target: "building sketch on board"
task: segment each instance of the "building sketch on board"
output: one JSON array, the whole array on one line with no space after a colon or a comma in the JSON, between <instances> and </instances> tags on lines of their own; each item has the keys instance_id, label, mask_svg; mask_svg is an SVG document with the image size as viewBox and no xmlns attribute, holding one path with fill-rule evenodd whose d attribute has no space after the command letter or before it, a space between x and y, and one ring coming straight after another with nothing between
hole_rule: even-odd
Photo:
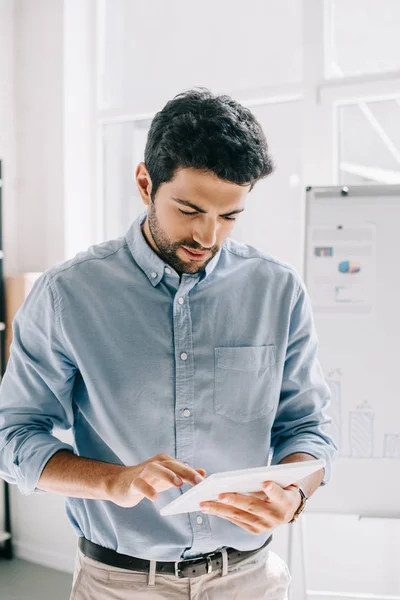
<instances>
[{"instance_id":1,"label":"building sketch on board","mask_svg":"<svg viewBox=\"0 0 400 600\"><path fill-rule=\"evenodd\" d=\"M326 376L326 380L331 392L331 398L330 405L327 411L332 420L331 429L331 434L338 447L340 456L347 458L371 458L400 459L400 431L384 432L382 440L375 426L375 412L367 401L352 409L346 411L343 392L345 385L341 379L343 374L341 369L331 369ZM345 448L345 443L348 438L348 447ZM378 448L382 449L381 454L377 452ZM345 422L348 428L346 434Z\"/></svg>"},{"instance_id":2,"label":"building sketch on board","mask_svg":"<svg viewBox=\"0 0 400 600\"><path fill-rule=\"evenodd\" d=\"M342 454L342 417L341 394L341 382L336 379L327 379L327 383L330 389L331 393L331 398L330 407L328 413L332 419L332 428L331 430L333 438L338 447L340 454Z\"/></svg>"},{"instance_id":3,"label":"building sketch on board","mask_svg":"<svg viewBox=\"0 0 400 600\"><path fill-rule=\"evenodd\" d=\"M349 430L350 456L356 458L366 458L373 457L374 453L374 414L372 410L359 409L349 412Z\"/></svg>"},{"instance_id":4,"label":"building sketch on board","mask_svg":"<svg viewBox=\"0 0 400 600\"><path fill-rule=\"evenodd\" d=\"M383 456L386 458L400 458L400 433L398 434L385 434L384 439L384 445Z\"/></svg>"}]
</instances>

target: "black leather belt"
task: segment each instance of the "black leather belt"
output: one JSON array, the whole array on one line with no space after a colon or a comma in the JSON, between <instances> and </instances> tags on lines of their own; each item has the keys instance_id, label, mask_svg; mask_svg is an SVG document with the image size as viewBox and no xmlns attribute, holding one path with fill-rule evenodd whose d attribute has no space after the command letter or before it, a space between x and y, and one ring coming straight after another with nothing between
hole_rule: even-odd
<instances>
[{"instance_id":1,"label":"black leather belt","mask_svg":"<svg viewBox=\"0 0 400 600\"><path fill-rule=\"evenodd\" d=\"M157 561L156 566L156 573L167 574L172 574L179 578L190 577L188 578L197 577L209 573L222 567L222 555L221 551L216 551L197 558L175 562L165 562ZM149 573L150 561L145 559L138 558L119 553L111 549L105 548L90 541L83 537L79 537L79 548L85 555L95 560L112 566L130 570ZM272 534L262 546L254 550L248 551L237 550L233 548L227 548L228 565L235 564L248 557L259 552L269 544L272 539Z\"/></svg>"}]
</instances>

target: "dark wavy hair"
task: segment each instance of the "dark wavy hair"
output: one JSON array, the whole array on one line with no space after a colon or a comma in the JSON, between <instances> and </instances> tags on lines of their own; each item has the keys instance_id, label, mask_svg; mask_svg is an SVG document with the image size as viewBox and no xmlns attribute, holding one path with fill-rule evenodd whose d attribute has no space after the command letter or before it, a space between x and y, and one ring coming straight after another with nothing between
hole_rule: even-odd
<instances>
[{"instance_id":1,"label":"dark wavy hair","mask_svg":"<svg viewBox=\"0 0 400 600\"><path fill-rule=\"evenodd\" d=\"M257 181L266 177L274 171L274 162L270 156L266 138L260 125L250 110L237 102L227 95L213 95L207 88L196 88L177 95L164 106L152 120L146 143L144 160L152 181L152 202L160 185L173 179L176 169L189 167L204 171L211 171L221 179L238 184L251 185L250 191Z\"/></svg>"}]
</instances>

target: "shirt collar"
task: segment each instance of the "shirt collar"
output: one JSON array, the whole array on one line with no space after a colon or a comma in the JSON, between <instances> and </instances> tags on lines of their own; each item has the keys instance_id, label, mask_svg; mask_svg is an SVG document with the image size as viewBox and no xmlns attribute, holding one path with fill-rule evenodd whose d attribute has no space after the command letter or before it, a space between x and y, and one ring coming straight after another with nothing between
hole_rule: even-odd
<instances>
[{"instance_id":1,"label":"shirt collar","mask_svg":"<svg viewBox=\"0 0 400 600\"><path fill-rule=\"evenodd\" d=\"M175 270L156 254L145 238L143 233L141 227L147 215L147 208L132 224L125 236L126 241L134 259L147 276L154 287L162 280L166 273L165 269L169 268L174 275L179 277ZM201 281L209 276L214 270L220 258L221 248L218 252L202 271L194 275L186 274L189 276L198 278Z\"/></svg>"}]
</instances>

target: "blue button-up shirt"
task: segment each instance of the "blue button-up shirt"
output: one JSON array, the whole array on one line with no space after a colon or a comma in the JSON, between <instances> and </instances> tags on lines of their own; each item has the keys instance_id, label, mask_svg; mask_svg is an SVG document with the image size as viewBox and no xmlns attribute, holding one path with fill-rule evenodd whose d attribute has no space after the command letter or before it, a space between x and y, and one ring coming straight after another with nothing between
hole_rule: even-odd
<instances>
[{"instance_id":1,"label":"blue button-up shirt","mask_svg":"<svg viewBox=\"0 0 400 600\"><path fill-rule=\"evenodd\" d=\"M291 453L304 452L327 461L324 483L328 480L331 459L337 450L325 427L331 423L326 411L330 395L317 358L317 339L308 297L303 283L292 267L248 245L229 239L201 273L179 275L151 249L140 229L147 212L142 213L125 236L93 246L42 274L13 320L13 338L10 357L0 388L0 476L17 485L23 494L46 493L36 488L43 468L54 452L65 448L81 456L119 465L136 465L162 452L195 468L204 468L208 475L216 472L267 465L273 447L273 465ZM186 485L163 492L155 504L146 498L133 508L123 508L109 501L67 497L66 512L77 534L121 553L149 559L172 561L189 558L229 545L246 551L260 546L269 534L254 535L222 518L197 512L161 517L159 510L191 486ZM53 436L53 427L72 430L72 445Z\"/></svg>"}]
</instances>

